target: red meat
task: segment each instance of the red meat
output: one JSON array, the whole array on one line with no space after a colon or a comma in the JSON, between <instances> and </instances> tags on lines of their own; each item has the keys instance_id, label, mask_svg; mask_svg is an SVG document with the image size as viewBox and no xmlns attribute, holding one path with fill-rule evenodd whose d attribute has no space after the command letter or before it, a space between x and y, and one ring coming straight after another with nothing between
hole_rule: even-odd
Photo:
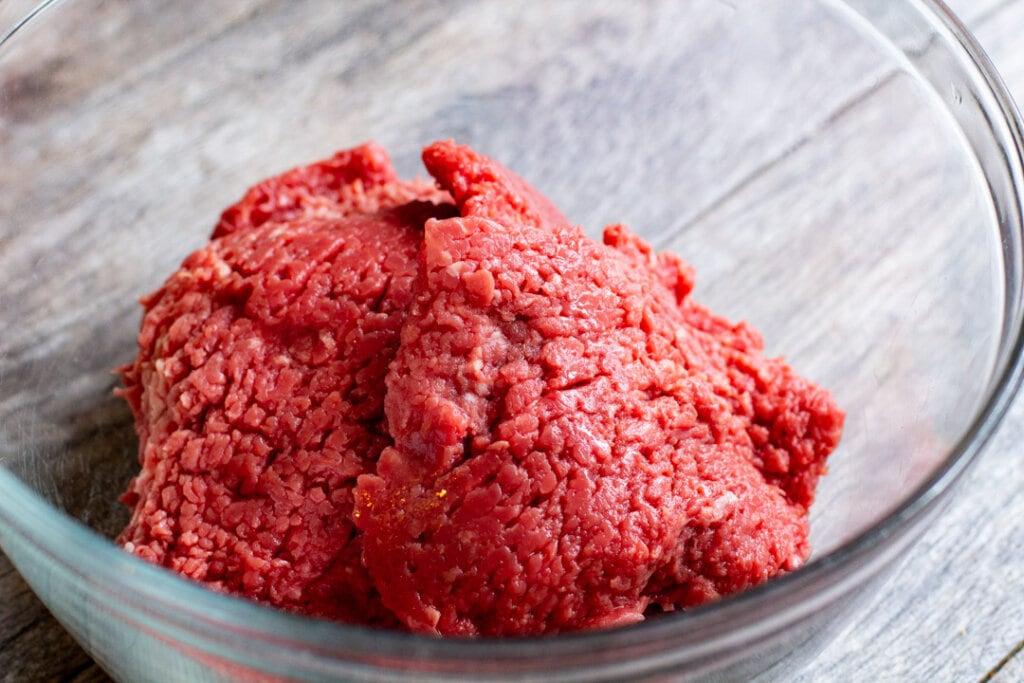
<instances>
[{"instance_id":1,"label":"red meat","mask_svg":"<svg viewBox=\"0 0 1024 683\"><path fill-rule=\"evenodd\" d=\"M162 288L144 299L145 312L136 362L124 369L124 394L135 413L142 469L122 498L134 511L119 539L130 551L210 586L300 612L347 621L394 624L394 617L380 606L373 583L360 562L361 544L351 521L352 491L357 476L372 470L380 450L390 442L383 420L383 380L412 296L424 220L454 213L447 196L425 183L398 183L381 149L368 145L262 183L224 213L214 241L190 256Z\"/></svg>"},{"instance_id":2,"label":"red meat","mask_svg":"<svg viewBox=\"0 0 1024 683\"><path fill-rule=\"evenodd\" d=\"M371 144L261 182L224 213L210 245L192 255L162 289L147 298L138 359L124 370L125 394L136 415L142 470L123 497L134 517L119 539L132 552L217 588L303 613L445 635L525 635L611 626L641 620L647 611L685 608L746 588L801 565L807 555L807 507L842 430L843 414L826 391L799 377L779 359L766 359L756 330L720 318L692 301L693 270L677 257L656 252L622 225L606 228L603 244L589 239L538 192L494 161L447 141L426 148L423 161L442 189L397 180L384 152Z\"/></svg>"},{"instance_id":3,"label":"red meat","mask_svg":"<svg viewBox=\"0 0 1024 683\"><path fill-rule=\"evenodd\" d=\"M384 450L375 473L359 477L355 523L363 530L364 558L387 606L414 630L461 635L533 634L607 626L639 620L652 603L669 610L740 590L800 565L807 554L804 487L794 486L794 501L764 475L764 453L781 441L811 442L806 458L793 458L788 471L770 473L782 485L818 470L838 438L838 414L828 395L757 357L758 337L687 304L689 270L676 260L653 256L646 245L620 227L609 230L605 246L592 241L547 206L508 171L466 149L442 142L425 150L426 166L458 203L461 217L426 222L423 252L425 275L388 376L385 409L394 446ZM762 434L765 420L793 425L800 433ZM762 415L757 407L777 395L799 397Z\"/></svg>"}]
</instances>

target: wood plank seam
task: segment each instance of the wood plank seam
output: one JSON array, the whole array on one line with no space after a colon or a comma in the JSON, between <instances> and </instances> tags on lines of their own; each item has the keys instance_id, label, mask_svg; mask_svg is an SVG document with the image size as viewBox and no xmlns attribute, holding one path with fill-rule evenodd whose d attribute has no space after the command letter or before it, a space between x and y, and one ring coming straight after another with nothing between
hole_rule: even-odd
<instances>
[{"instance_id":1,"label":"wood plank seam","mask_svg":"<svg viewBox=\"0 0 1024 683\"><path fill-rule=\"evenodd\" d=\"M979 683L987 683L993 680L998 673L1002 670L1016 657L1024 652L1024 640L1021 640L990 670L980 679Z\"/></svg>"},{"instance_id":2,"label":"wood plank seam","mask_svg":"<svg viewBox=\"0 0 1024 683\"><path fill-rule=\"evenodd\" d=\"M889 70L876 81L863 89L855 92L832 111L811 131L797 138L778 153L758 165L697 212L681 226L680 231L685 233L688 229L712 214L736 194L756 181L802 148L817 135L828 128L853 109L889 84L899 74L898 70ZM663 248L659 243L658 248Z\"/></svg>"}]
</instances>

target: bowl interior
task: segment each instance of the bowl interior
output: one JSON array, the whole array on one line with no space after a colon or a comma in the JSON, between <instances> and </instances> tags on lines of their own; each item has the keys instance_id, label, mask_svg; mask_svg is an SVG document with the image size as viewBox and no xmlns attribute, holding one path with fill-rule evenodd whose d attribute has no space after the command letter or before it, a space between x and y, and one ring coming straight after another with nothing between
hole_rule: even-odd
<instances>
[{"instance_id":1,"label":"bowl interior","mask_svg":"<svg viewBox=\"0 0 1024 683\"><path fill-rule=\"evenodd\" d=\"M301 2L115 3L82 0L54 5L0 46L0 429L0 462L58 509L111 538L128 517L116 499L137 467L130 413L112 391L119 381L111 370L132 359L140 313L136 298L156 288L190 251L204 244L221 209L263 177L373 138L383 144L406 176L424 175L417 159L421 145L449 136L472 145L521 173L595 236L604 224L623 221L661 248L674 251L697 267L699 301L762 330L770 353L784 355L798 371L831 388L848 414L846 431L812 511L813 558L825 557L890 514L943 464L990 392L1003 336L1004 270L998 221L984 176L949 110L958 93L937 93L840 3L800 0L783 3L557 1L516 7L498 1L361 3Z\"/></svg>"}]
</instances>

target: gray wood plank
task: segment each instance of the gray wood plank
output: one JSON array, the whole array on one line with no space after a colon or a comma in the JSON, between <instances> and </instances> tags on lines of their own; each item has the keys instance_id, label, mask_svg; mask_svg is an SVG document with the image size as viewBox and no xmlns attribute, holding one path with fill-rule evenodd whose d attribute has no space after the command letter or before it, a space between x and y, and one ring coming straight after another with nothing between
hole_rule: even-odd
<instances>
[{"instance_id":1,"label":"gray wood plank","mask_svg":"<svg viewBox=\"0 0 1024 683\"><path fill-rule=\"evenodd\" d=\"M989 681L1024 681L1024 662L1018 649L1024 635L1024 556L1020 550L1024 545L1024 469L1021 465L1019 446L1024 435L1024 398L1018 398L995 438L960 489L946 516L923 538L910 557L879 592L868 599L848 626L797 678L771 673L764 680L826 681L855 680L900 681L915 680L981 680L995 667L1002 665ZM976 12L969 1L949 3L957 10L971 10L978 23L968 22L1018 101L1024 101L1024 54L1019 48L1019 37L1024 29L1024 3L1017 0L989 3L986 9Z\"/></svg>"},{"instance_id":2,"label":"gray wood plank","mask_svg":"<svg viewBox=\"0 0 1024 683\"><path fill-rule=\"evenodd\" d=\"M1024 641L1022 641L984 678L982 683L990 681L993 683L1021 683L1024 679Z\"/></svg>"},{"instance_id":3,"label":"gray wood plank","mask_svg":"<svg viewBox=\"0 0 1024 683\"><path fill-rule=\"evenodd\" d=\"M1015 448L1024 434L1024 403L1018 400L1001 431L958 492L958 496L938 525L927 533L901 567L876 595L867 596L858 613L838 636L798 677L768 675L765 680L793 680L801 683L826 680L935 681L979 680L1024 638L1024 604L1019 597L1024 586L1024 566L1019 549L1024 546L1024 531L1018 523L1024 513L1024 501L1020 495L1024 481Z\"/></svg>"},{"instance_id":4,"label":"gray wood plank","mask_svg":"<svg viewBox=\"0 0 1024 683\"><path fill-rule=\"evenodd\" d=\"M105 675L38 600L4 556L0 554L0 623L0 682L9 683L54 680L81 675ZM104 678L94 678L98 682Z\"/></svg>"}]
</instances>

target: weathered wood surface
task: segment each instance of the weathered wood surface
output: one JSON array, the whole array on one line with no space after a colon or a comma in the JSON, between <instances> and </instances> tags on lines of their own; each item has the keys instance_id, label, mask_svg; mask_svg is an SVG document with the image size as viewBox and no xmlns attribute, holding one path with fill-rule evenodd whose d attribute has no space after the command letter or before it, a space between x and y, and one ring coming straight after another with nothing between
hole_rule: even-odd
<instances>
[{"instance_id":1,"label":"weathered wood surface","mask_svg":"<svg viewBox=\"0 0 1024 683\"><path fill-rule=\"evenodd\" d=\"M1017 401L985 454L963 484L954 504L877 594L866 598L843 632L799 673L783 668L765 673L761 681L882 680L963 680L1024 681L1024 505L1024 472L1018 445L1024 437L1024 398ZM574 196L550 177L539 182L582 223L622 219L634 224L687 225L695 221L725 223L757 216L759 195L784 190L789 166L806 169L799 155L821 153L804 145L811 132L830 127L841 128L837 147L824 152L855 155L858 133L880 123L858 105L887 87L886 73L862 64L849 66L851 74L868 74L859 80L834 79L841 86L808 93L809 111L760 111L741 126L722 125L707 134L722 139L703 140L703 149L715 150L723 173L707 175L705 185L691 186L693 213L685 216L659 216L657 205L632 207L626 216L608 195ZM7 562L0 555L0 681L66 680L84 683L108 679L58 625ZM1024 0L959 0L950 4L976 33L1017 98L1024 102L1024 54L1018 46L1024 29ZM232 54L230 40L211 41L233 23L248 16L253 3L238 3L238 12L204 16L194 3L182 4L192 16L148 27L169 41L177 36L188 46L212 45L223 61L247 56ZM317 155L335 145L328 127L310 121L310 132L296 146L270 156L257 149L247 150L254 162L248 176L222 180L236 191L253 177ZM341 28L325 22L300 53L287 53L317 75L348 79L358 90L360 73L331 71L346 57L330 49ZM43 68L15 84L28 95L14 103L52 96L73 97L88 90L89 83L47 82ZM162 63L132 65L130 46L103 51L107 59L94 61L96 82L120 68L139 69L139 77L159 72ZM123 31L149 21L132 3L107 3L105 15L91 18L95 25ZM568 55L567 78L592 78L601 72L600 48ZM235 120L202 122L217 138L211 145L215 154L218 141L243 136L257 121L241 112ZM487 150L514 166L527 151L519 139L532 133L527 127ZM59 79L64 50L82 50L92 39L118 45L98 31L81 44L52 45L53 54L38 56ZM220 188L206 187L199 196L190 196L196 216L212 215L221 201ZM911 145L887 151L885 169L916 168ZM6 263L35 263L52 245L25 240L18 246L26 251L20 261L12 257ZM28 111L12 108L7 133L31 132ZM123 412L105 408L82 419L100 427L124 418ZM408 164L414 141L383 139L396 151L399 164ZM289 98L313 97L302 82L273 84ZM638 138L639 166L658 167L657 150L646 149ZM282 58L284 46L269 43L263 56L269 68ZM795 122L777 136L763 135L781 119ZM410 25L396 34L395 41L411 41L419 27ZM795 69L816 68L810 53L794 61ZM405 53L399 68L415 68L416 49ZM593 178L614 178L619 169L594 168ZM121 136L147 135L126 119ZM533 93L546 105L557 106L556 93ZM164 64L188 57L185 49L165 56ZM4 305L31 305L31 293L26 291L24 304L9 298ZM723 293L714 304L729 307L736 304ZM158 235L144 246L150 250L164 246ZM785 337L785 330L766 330L770 339ZM624 192L636 191L627 177L620 180ZM154 83L153 98L171 97ZM384 119L393 114L362 102ZM177 141L154 139L151 146L172 145ZM738 128L749 140L729 140ZM675 180L669 174L664 180L667 192ZM693 93L699 106L714 106ZM202 176L203 169L177 169ZM553 162L552 176L565 171ZM765 315L786 318L786 310ZM147 252L128 255L145 261ZM630 122L602 121L612 127ZM842 496L838 489L822 496ZM717 261L707 256L710 271ZM702 278L715 275L702 268Z\"/></svg>"},{"instance_id":2,"label":"weathered wood surface","mask_svg":"<svg viewBox=\"0 0 1024 683\"><path fill-rule=\"evenodd\" d=\"M1024 477L1021 444L1024 440L1024 397L1018 396L1000 429L963 485L956 500L937 526L925 535L911 556L875 596L866 601L851 622L806 670L791 680L964 681L988 680L1009 683L1024 682ZM1024 1L994 2L984 9L969 0L948 3L964 19L995 64L1018 103L1024 101L1024 57L1019 40L1024 28Z\"/></svg>"}]
</instances>

